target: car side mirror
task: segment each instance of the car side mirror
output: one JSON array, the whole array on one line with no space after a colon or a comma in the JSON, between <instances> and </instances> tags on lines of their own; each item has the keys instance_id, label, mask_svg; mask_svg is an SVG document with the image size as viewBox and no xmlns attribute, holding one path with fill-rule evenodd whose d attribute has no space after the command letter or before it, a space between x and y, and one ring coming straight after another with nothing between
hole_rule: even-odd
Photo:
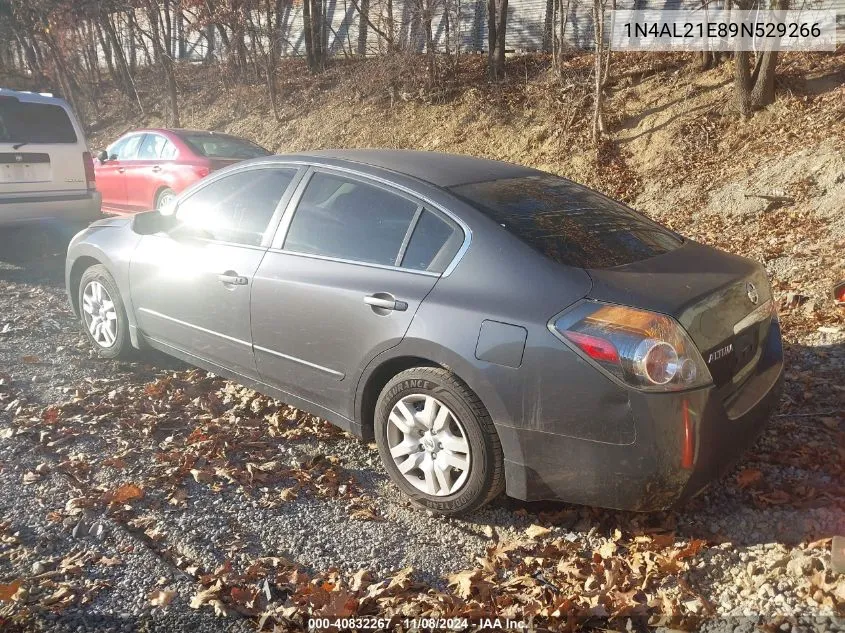
<instances>
[{"instance_id":1,"label":"car side mirror","mask_svg":"<svg viewBox=\"0 0 845 633\"><path fill-rule=\"evenodd\" d=\"M98 161L102 164L109 160L109 156L107 152L107 151L104 150L98 153L97 157Z\"/></svg>"},{"instance_id":2,"label":"car side mirror","mask_svg":"<svg viewBox=\"0 0 845 633\"><path fill-rule=\"evenodd\" d=\"M152 235L161 232L166 232L172 229L176 224L176 219L174 215L163 215L158 211L150 211L137 214L133 216L131 227L134 232L141 235Z\"/></svg>"}]
</instances>

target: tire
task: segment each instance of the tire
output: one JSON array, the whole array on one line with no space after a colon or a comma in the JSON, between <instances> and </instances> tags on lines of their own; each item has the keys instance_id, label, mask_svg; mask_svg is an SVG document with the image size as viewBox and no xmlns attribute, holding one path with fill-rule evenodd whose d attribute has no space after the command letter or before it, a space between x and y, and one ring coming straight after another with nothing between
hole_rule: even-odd
<instances>
[{"instance_id":1,"label":"tire","mask_svg":"<svg viewBox=\"0 0 845 633\"><path fill-rule=\"evenodd\" d=\"M443 515L457 516L469 513L485 505L504 490L504 468L501 444L492 421L480 400L467 385L451 372L443 368L420 367L403 371L391 379L383 389L376 403L374 425L375 436L381 458L390 477L415 505Z\"/></svg>"},{"instance_id":2,"label":"tire","mask_svg":"<svg viewBox=\"0 0 845 633\"><path fill-rule=\"evenodd\" d=\"M115 281L104 265L93 265L83 272L77 292L81 323L88 340L101 357L109 359L126 358L131 355L132 347L129 335L129 326L124 305ZM102 324L98 329L91 322L96 321ZM95 313L88 312L88 305Z\"/></svg>"},{"instance_id":3,"label":"tire","mask_svg":"<svg viewBox=\"0 0 845 633\"><path fill-rule=\"evenodd\" d=\"M160 211L162 207L168 198L173 198L176 194L172 189L168 188L163 188L157 193L155 198L154 205L155 210Z\"/></svg>"}]
</instances>

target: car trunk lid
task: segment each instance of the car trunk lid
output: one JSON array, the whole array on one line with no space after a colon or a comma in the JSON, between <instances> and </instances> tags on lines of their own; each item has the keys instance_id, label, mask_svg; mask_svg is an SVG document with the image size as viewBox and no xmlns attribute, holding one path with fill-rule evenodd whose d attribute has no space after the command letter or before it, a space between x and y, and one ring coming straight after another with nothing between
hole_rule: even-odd
<instances>
[{"instance_id":1,"label":"car trunk lid","mask_svg":"<svg viewBox=\"0 0 845 633\"><path fill-rule=\"evenodd\" d=\"M771 302L771 289L762 266L750 260L687 241L682 247L658 256L614 268L587 270L593 281L590 298L642 308L674 316L686 330L700 351L717 387L725 390L725 395L736 389L751 372L759 359L760 345L765 338L772 317Z\"/></svg>"}]
</instances>

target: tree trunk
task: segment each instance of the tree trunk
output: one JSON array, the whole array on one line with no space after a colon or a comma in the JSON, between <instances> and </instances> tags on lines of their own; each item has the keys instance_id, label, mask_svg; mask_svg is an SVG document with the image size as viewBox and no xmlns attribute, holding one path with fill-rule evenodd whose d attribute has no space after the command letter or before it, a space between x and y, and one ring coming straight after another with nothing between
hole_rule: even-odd
<instances>
[{"instance_id":1,"label":"tree trunk","mask_svg":"<svg viewBox=\"0 0 845 633\"><path fill-rule=\"evenodd\" d=\"M604 134L605 128L603 115L605 75L606 68L604 58L605 47L604 42L604 0L593 0L593 17L595 53L594 58L594 74L595 78L594 91L594 106L592 131L593 141L597 144Z\"/></svg>"},{"instance_id":2,"label":"tree trunk","mask_svg":"<svg viewBox=\"0 0 845 633\"><path fill-rule=\"evenodd\" d=\"M316 64L314 54L314 44L312 38L313 28L312 30L311 0L303 0L302 4L303 20L303 34L306 56L307 64L311 72L316 72Z\"/></svg>"},{"instance_id":3,"label":"tree trunk","mask_svg":"<svg viewBox=\"0 0 845 633\"><path fill-rule=\"evenodd\" d=\"M370 4L369 0L360 0L359 11L359 26L357 48L357 54L362 57L366 56L367 48L367 42L369 14L369 8Z\"/></svg>"},{"instance_id":4,"label":"tree trunk","mask_svg":"<svg viewBox=\"0 0 845 633\"><path fill-rule=\"evenodd\" d=\"M428 65L429 82L433 85L436 81L437 70L433 35L432 22L433 18L432 11L432 0L425 0L425 8L423 14L423 24L425 32L426 44L426 53Z\"/></svg>"},{"instance_id":5,"label":"tree trunk","mask_svg":"<svg viewBox=\"0 0 845 633\"><path fill-rule=\"evenodd\" d=\"M488 73L491 80L496 81L503 79L505 72L505 48L508 0L488 0Z\"/></svg>"},{"instance_id":6,"label":"tree trunk","mask_svg":"<svg viewBox=\"0 0 845 633\"><path fill-rule=\"evenodd\" d=\"M751 111L751 74L749 68L749 52L737 50L734 55L735 59L735 75L734 80L736 104L739 112L742 117L747 117Z\"/></svg>"}]
</instances>

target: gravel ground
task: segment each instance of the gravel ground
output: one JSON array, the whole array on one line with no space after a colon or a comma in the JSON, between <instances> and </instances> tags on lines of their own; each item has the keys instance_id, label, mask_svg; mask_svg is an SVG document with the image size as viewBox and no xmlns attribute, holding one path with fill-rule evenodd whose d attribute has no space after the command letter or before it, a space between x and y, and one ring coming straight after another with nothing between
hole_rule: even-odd
<instances>
[{"instance_id":1,"label":"gravel ground","mask_svg":"<svg viewBox=\"0 0 845 633\"><path fill-rule=\"evenodd\" d=\"M233 631L254 630L255 624L238 614L218 618L210 607L189 608L203 574L231 562L245 565L259 557L281 557L315 573L334 568L347 575L366 568L378 579L410 566L418 582L444 589L447 575L471 567L492 543L519 539L528 527L552 515L569 517L550 523L551 536L559 536L593 550L609 542L617 529L626 535L647 533L650 526L671 526L678 539L705 539L709 545L696 554L679 582L701 597L698 604L686 604L687 611L707 613L700 630L750 632L763 622L781 631L845 631L845 624L823 583L843 582L831 569L829 537L845 533L845 507L842 484L842 414L812 415L830 407L830 392L845 376L843 345L789 345L786 408L737 470L679 511L647 516L552 504L524 504L504 497L465 520L445 520L411 508L388 481L373 447L307 419L306 431L288 440L268 439L279 460L301 465L328 455L336 459L343 483L324 490L318 486L282 503L277 485L251 487L192 478L178 482L179 498L173 502L176 484L153 488L129 512L107 513L98 507L76 507L73 500L151 476L165 482L159 457L172 439L138 424L90 414L80 415L74 432L51 425L47 412L29 425L12 421L19 406L36 405L41 408L87 394L103 394L104 401L169 376L186 376L188 367L160 355L149 354L132 363L100 360L90 351L69 310L63 288L63 238L29 231L0 237L0 491L0 585L20 580L45 592L0 608L0 630L13 614L35 629L63 631L112 630ZM176 592L167 606L152 606L149 596L155 590ZM379 520L353 519L359 508ZM760 471L750 486L742 480L749 471ZM271 401L270 406L293 416L300 415ZM808 390L828 395L822 400L807 396ZM110 457L121 466L102 466Z\"/></svg>"}]
</instances>

